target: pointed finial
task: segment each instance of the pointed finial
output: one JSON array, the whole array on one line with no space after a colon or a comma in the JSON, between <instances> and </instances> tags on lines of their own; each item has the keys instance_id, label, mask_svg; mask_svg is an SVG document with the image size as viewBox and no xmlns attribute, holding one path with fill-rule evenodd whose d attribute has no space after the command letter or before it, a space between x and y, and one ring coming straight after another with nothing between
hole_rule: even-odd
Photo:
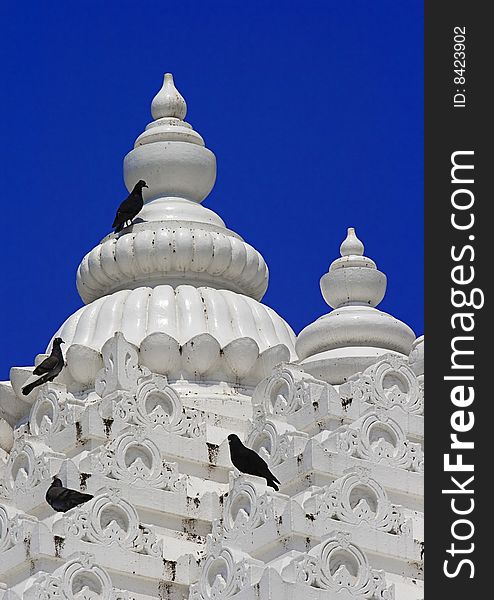
<instances>
[{"instance_id":1,"label":"pointed finial","mask_svg":"<svg viewBox=\"0 0 494 600\"><path fill-rule=\"evenodd\" d=\"M362 256L364 252L364 246L362 242L358 239L355 233L355 229L353 227L349 227L347 231L347 237L342 243L340 247L340 253L342 257L347 256L353 255Z\"/></svg>"},{"instance_id":2,"label":"pointed finial","mask_svg":"<svg viewBox=\"0 0 494 600\"><path fill-rule=\"evenodd\" d=\"M153 99L151 106L151 111L152 115L155 120L162 118L171 117L183 120L186 114L187 108L185 100L175 87L172 73L166 73L164 76L163 86Z\"/></svg>"}]
</instances>

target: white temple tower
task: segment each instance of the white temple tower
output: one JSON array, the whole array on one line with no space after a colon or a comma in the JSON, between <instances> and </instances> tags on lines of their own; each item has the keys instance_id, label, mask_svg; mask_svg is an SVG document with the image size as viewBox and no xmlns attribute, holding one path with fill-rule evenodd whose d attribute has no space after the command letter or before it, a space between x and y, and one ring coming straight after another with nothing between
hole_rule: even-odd
<instances>
[{"instance_id":1,"label":"white temple tower","mask_svg":"<svg viewBox=\"0 0 494 600\"><path fill-rule=\"evenodd\" d=\"M215 183L216 159L201 137L185 120L186 104L168 73L151 106L153 119L124 160L124 180L129 191L140 178L147 182L144 208L129 228L106 237L84 257L77 271L77 287L85 305L66 320L53 337L63 337L66 365L58 378L23 397L20 389L32 375L33 367L12 367L9 382L0 382L0 600L139 600L162 599L223 600L421 599L423 595L423 342L404 323L376 308L386 292L386 277L369 257L352 227L321 283L322 294L333 310L306 327L298 337L277 313L260 302L268 286L268 270L262 255L228 227L216 213L201 205ZM231 466L227 438L233 432L265 459L282 484L277 493L258 477L240 474ZM44 499L52 476L59 473L65 486L93 494L95 498L65 513L55 513Z\"/></svg>"}]
</instances>

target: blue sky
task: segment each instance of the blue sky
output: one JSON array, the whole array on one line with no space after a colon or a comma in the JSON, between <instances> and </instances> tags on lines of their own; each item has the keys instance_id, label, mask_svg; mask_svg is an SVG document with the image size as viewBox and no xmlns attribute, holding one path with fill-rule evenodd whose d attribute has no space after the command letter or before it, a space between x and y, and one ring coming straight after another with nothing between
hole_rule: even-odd
<instances>
[{"instance_id":1,"label":"blue sky","mask_svg":"<svg viewBox=\"0 0 494 600\"><path fill-rule=\"evenodd\" d=\"M7 379L10 365L30 365L62 322L82 304L75 287L75 273L81 258L109 232L116 208L127 193L123 185L122 160L150 119L150 101L161 85L163 72L170 71L188 104L187 119L202 136L219 161L216 187L204 203L263 254L270 268L270 285L263 301L282 315L296 332L329 310L320 293L318 280L335 258L348 226L354 226L369 255L388 276L388 292L380 308L407 322L419 336L423 331L423 6L418 0L291 2L217 2L115 1L98 2L31 2L1 3L2 35L0 42L2 70L0 167L2 182L1 322L0 379Z\"/></svg>"}]
</instances>

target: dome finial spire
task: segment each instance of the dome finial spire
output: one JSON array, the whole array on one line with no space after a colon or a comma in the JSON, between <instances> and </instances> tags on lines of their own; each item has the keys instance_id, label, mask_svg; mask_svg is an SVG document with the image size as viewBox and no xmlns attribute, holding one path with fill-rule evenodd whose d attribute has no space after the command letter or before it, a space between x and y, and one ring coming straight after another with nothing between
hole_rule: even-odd
<instances>
[{"instance_id":1,"label":"dome finial spire","mask_svg":"<svg viewBox=\"0 0 494 600\"><path fill-rule=\"evenodd\" d=\"M364 252L364 246L362 242L358 238L355 232L355 228L349 227L347 230L347 236L340 246L340 253L342 257L347 256L353 255L362 256Z\"/></svg>"},{"instance_id":2,"label":"dome finial spire","mask_svg":"<svg viewBox=\"0 0 494 600\"><path fill-rule=\"evenodd\" d=\"M162 87L153 99L151 105L151 111L152 115L155 120L162 118L176 118L184 120L187 110L186 102L175 86L172 73L165 73Z\"/></svg>"}]
</instances>

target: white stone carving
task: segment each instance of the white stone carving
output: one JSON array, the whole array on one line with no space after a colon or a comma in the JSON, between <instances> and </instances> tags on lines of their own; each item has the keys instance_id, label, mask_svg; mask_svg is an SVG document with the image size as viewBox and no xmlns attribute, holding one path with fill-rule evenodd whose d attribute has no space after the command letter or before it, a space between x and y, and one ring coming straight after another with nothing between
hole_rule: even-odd
<instances>
[{"instance_id":1,"label":"white stone carving","mask_svg":"<svg viewBox=\"0 0 494 600\"><path fill-rule=\"evenodd\" d=\"M312 402L320 402L323 396L328 396L328 386L323 382L312 379L299 369L291 365L282 364L274 368L270 376L258 384L253 397L253 403L262 405L266 414L277 417L281 416L285 417L296 412L305 404Z\"/></svg>"},{"instance_id":2,"label":"white stone carving","mask_svg":"<svg viewBox=\"0 0 494 600\"><path fill-rule=\"evenodd\" d=\"M117 490L110 490L99 495L89 502L79 506L68 515L61 519L60 524L64 536L71 537L106 546L116 544L122 548L157 557L162 557L162 543L148 526L141 525L138 515L135 509L129 502L125 500Z\"/></svg>"},{"instance_id":3,"label":"white stone carving","mask_svg":"<svg viewBox=\"0 0 494 600\"><path fill-rule=\"evenodd\" d=\"M275 466L281 463L288 457L293 455L293 442L292 437L288 432L278 433L277 428L274 422L268 419L261 408L257 413L248 432L245 441L245 445L254 450L266 461L269 466Z\"/></svg>"},{"instance_id":4,"label":"white stone carving","mask_svg":"<svg viewBox=\"0 0 494 600\"><path fill-rule=\"evenodd\" d=\"M124 431L116 438L100 448L91 458L92 469L107 477L121 481L130 486L147 487L184 492L186 487L186 477L180 476L176 464L163 461L158 447L148 436L148 429L141 427L132 427Z\"/></svg>"},{"instance_id":5,"label":"white stone carving","mask_svg":"<svg viewBox=\"0 0 494 600\"><path fill-rule=\"evenodd\" d=\"M385 490L376 480L370 477L370 470L363 468L358 468L338 479L326 488L321 488L315 491L304 503L304 510L316 520L334 519L355 525L364 524L374 529L388 533L399 534L409 533L410 525L406 521L401 508L390 503Z\"/></svg>"},{"instance_id":6,"label":"white stone carving","mask_svg":"<svg viewBox=\"0 0 494 600\"><path fill-rule=\"evenodd\" d=\"M21 600L19 596L16 592L11 589L7 589L5 584L4 584L0 582L0 600Z\"/></svg>"},{"instance_id":7,"label":"white stone carving","mask_svg":"<svg viewBox=\"0 0 494 600\"><path fill-rule=\"evenodd\" d=\"M0 480L0 497L12 498L15 493L29 494L35 486L48 479L50 475L48 460L50 455L55 456L55 454L50 452L48 448L36 442L28 441L23 438L19 438L15 442L5 466L3 480Z\"/></svg>"},{"instance_id":8,"label":"white stone carving","mask_svg":"<svg viewBox=\"0 0 494 600\"><path fill-rule=\"evenodd\" d=\"M37 396L36 400L32 407L29 418L29 429L31 434L40 437L46 437L55 434L69 426L75 424L84 409L84 403L76 400L73 396L66 391L66 386L54 383L49 383L41 389Z\"/></svg>"},{"instance_id":9,"label":"white stone carving","mask_svg":"<svg viewBox=\"0 0 494 600\"><path fill-rule=\"evenodd\" d=\"M0 504L0 554L22 542L26 537L30 535L34 527L38 522L36 518L30 515L19 513L4 505Z\"/></svg>"},{"instance_id":10,"label":"white stone carving","mask_svg":"<svg viewBox=\"0 0 494 600\"><path fill-rule=\"evenodd\" d=\"M204 563L198 582L190 587L190 600L225 600L234 596L247 585L251 584L255 575L253 571L262 570L258 561L254 561L242 552L215 542L209 536L207 547L207 557Z\"/></svg>"},{"instance_id":11,"label":"white stone carving","mask_svg":"<svg viewBox=\"0 0 494 600\"><path fill-rule=\"evenodd\" d=\"M272 498L267 494L260 495L254 484L246 480L242 477L238 477L234 481L230 488L228 495L223 507L223 513L222 522L223 534L226 539L233 539L247 531L255 529L263 524L269 519L274 518L274 512L272 502Z\"/></svg>"},{"instance_id":12,"label":"white stone carving","mask_svg":"<svg viewBox=\"0 0 494 600\"><path fill-rule=\"evenodd\" d=\"M336 450L370 461L413 471L422 472L424 459L422 450L420 445L409 441L398 423L380 411L369 413L351 425L343 428L335 434L337 441Z\"/></svg>"},{"instance_id":13,"label":"white stone carving","mask_svg":"<svg viewBox=\"0 0 494 600\"><path fill-rule=\"evenodd\" d=\"M121 332L117 332L103 346L102 351L104 367L97 375L95 383L95 389L99 396L105 397L122 390L126 391L135 389L139 377L143 374L143 370L138 366L138 349L127 341Z\"/></svg>"},{"instance_id":14,"label":"white stone carving","mask_svg":"<svg viewBox=\"0 0 494 600\"><path fill-rule=\"evenodd\" d=\"M183 407L182 402L178 394L168 383L167 379L161 376L147 375L138 380L135 394L124 394L115 406L114 413L120 419L125 422L147 427L161 426L168 432L189 437L201 437L204 433L204 424L197 411Z\"/></svg>"},{"instance_id":15,"label":"white stone carving","mask_svg":"<svg viewBox=\"0 0 494 600\"><path fill-rule=\"evenodd\" d=\"M385 357L369 367L362 373L355 375L345 384L341 385L339 391L343 400L348 401L354 400L371 403L383 408L390 408L396 405L401 407L404 411L415 414L423 414L423 391L420 387L417 377L408 364L406 358L393 355L386 355Z\"/></svg>"},{"instance_id":16,"label":"white stone carving","mask_svg":"<svg viewBox=\"0 0 494 600\"><path fill-rule=\"evenodd\" d=\"M345 591L350 597L358 599L371 599L394 600L394 587L387 587L383 571L377 571L370 568L366 556L355 544L351 543L349 535L341 532L334 532L306 554L294 559L290 565L286 568L283 574L297 582L306 584L312 587L328 591L336 595Z\"/></svg>"},{"instance_id":17,"label":"white stone carving","mask_svg":"<svg viewBox=\"0 0 494 600\"><path fill-rule=\"evenodd\" d=\"M94 558L89 554L79 553L51 574L43 573L37 576L32 584L24 594L24 600L129 600L128 592L123 592L113 588L110 577L104 569L94 562Z\"/></svg>"},{"instance_id":18,"label":"white stone carving","mask_svg":"<svg viewBox=\"0 0 494 600\"><path fill-rule=\"evenodd\" d=\"M14 441L13 429L11 425L4 419L0 417L0 449L4 450L5 452L9 453L12 448Z\"/></svg>"}]
</instances>

